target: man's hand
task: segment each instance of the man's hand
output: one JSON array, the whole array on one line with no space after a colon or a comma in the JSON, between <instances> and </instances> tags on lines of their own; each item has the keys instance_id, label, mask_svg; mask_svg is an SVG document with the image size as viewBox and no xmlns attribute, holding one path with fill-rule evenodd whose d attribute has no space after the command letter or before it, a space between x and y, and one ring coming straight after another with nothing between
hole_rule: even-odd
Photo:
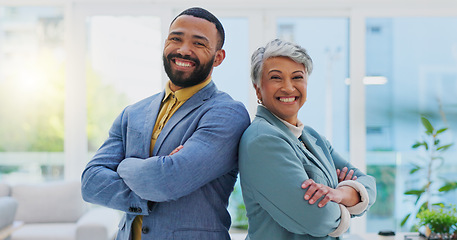
<instances>
[{"instance_id":1,"label":"man's hand","mask_svg":"<svg viewBox=\"0 0 457 240\"><path fill-rule=\"evenodd\" d=\"M183 147L181 144L180 146L179 146L170 153L169 156L170 156L180 151Z\"/></svg>"}]
</instances>

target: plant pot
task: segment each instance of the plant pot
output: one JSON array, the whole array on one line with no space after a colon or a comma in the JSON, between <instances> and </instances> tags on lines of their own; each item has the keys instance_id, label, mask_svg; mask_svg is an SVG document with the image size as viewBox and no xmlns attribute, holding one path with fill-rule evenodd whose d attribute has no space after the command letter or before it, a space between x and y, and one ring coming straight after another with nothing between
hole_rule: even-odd
<instances>
[{"instance_id":1,"label":"plant pot","mask_svg":"<svg viewBox=\"0 0 457 240\"><path fill-rule=\"evenodd\" d=\"M451 234L453 233L433 233L427 225L426 227L421 230L423 231L419 231L420 235L424 236L427 240L457 240L457 233Z\"/></svg>"},{"instance_id":2,"label":"plant pot","mask_svg":"<svg viewBox=\"0 0 457 240\"><path fill-rule=\"evenodd\" d=\"M447 233L431 233L429 237L426 239L431 240L453 240L457 238L454 238L453 234Z\"/></svg>"}]
</instances>

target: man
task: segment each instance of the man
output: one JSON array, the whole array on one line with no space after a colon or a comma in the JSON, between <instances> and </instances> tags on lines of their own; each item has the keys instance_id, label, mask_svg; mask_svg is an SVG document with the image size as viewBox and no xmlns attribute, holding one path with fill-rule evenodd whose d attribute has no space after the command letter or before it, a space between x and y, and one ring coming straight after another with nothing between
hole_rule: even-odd
<instances>
[{"instance_id":1,"label":"man","mask_svg":"<svg viewBox=\"0 0 457 240\"><path fill-rule=\"evenodd\" d=\"M230 239L228 232L231 221L227 211L228 199L235 183L238 170L237 165L238 143L242 134L249 124L249 117L245 108L242 104L233 100L228 94L218 91L211 79L212 69L221 64L225 57L225 52L222 48L225 39L223 27L217 18L206 10L199 8L192 8L184 11L173 20L170 26L163 53L164 68L170 80L163 91L128 107L118 116L110 130L108 138L88 164L82 175L82 188L83 198L87 201L123 211L125 215L119 226L117 240L138 239L188 239L211 240Z\"/></svg>"}]
</instances>

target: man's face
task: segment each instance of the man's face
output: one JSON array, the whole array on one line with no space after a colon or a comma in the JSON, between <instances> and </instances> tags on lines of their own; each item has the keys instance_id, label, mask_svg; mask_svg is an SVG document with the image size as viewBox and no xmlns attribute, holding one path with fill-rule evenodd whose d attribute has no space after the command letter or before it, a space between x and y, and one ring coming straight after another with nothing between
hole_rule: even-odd
<instances>
[{"instance_id":1,"label":"man's face","mask_svg":"<svg viewBox=\"0 0 457 240\"><path fill-rule=\"evenodd\" d=\"M221 63L225 56L224 50L217 50L218 34L215 25L207 20L187 15L182 15L176 19L170 27L168 37L165 43L163 54L164 67L166 72L172 83L169 87L174 91L187 87L193 86L207 79L211 73L213 68Z\"/></svg>"}]
</instances>

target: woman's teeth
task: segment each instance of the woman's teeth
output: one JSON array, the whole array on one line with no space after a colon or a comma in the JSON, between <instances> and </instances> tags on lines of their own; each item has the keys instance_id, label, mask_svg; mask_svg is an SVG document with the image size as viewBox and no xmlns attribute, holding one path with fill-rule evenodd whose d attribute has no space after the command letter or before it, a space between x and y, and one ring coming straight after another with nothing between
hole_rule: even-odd
<instances>
[{"instance_id":1,"label":"woman's teeth","mask_svg":"<svg viewBox=\"0 0 457 240\"><path fill-rule=\"evenodd\" d=\"M278 99L282 102L286 102L287 103L295 101L295 97L281 97Z\"/></svg>"}]
</instances>

